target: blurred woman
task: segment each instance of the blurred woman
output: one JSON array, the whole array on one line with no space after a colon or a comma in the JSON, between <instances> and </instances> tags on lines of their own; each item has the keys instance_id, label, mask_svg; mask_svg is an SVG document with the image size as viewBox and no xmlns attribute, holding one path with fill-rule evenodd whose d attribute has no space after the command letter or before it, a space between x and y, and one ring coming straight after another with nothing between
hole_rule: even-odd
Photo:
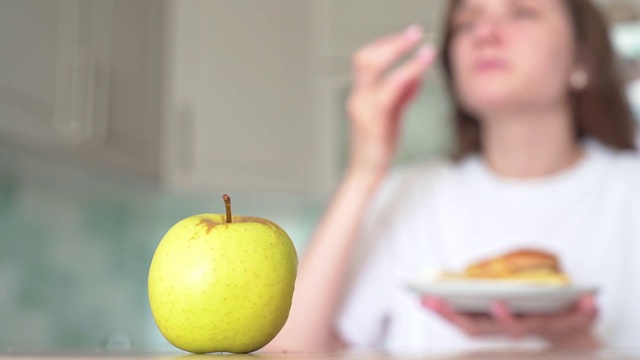
<instances>
[{"instance_id":1,"label":"blurred woman","mask_svg":"<svg viewBox=\"0 0 640 360\"><path fill-rule=\"evenodd\" d=\"M302 257L289 323L265 351L334 351L345 348L420 351L546 347L586 349L635 346L640 329L640 313L633 299L640 299L640 270L636 259L640 258L640 162L632 150L635 146L633 122L603 18L588 0L451 0L441 55L453 102L458 147L452 159L390 169L395 155L403 112L420 89L423 75L433 64L437 54L432 47L417 48L423 33L416 25L365 46L354 55L354 85L348 104L352 130L350 163L340 187ZM489 315L473 315L456 312L442 299L421 298L406 287L406 282L428 269L458 269L474 259L525 245L543 248L558 255L571 279L599 286L599 297L585 296L570 310L548 315L515 315L505 304L495 303ZM358 244L367 244L371 252L352 282L349 276ZM413 50L416 54L399 67L390 67Z\"/></svg>"}]
</instances>

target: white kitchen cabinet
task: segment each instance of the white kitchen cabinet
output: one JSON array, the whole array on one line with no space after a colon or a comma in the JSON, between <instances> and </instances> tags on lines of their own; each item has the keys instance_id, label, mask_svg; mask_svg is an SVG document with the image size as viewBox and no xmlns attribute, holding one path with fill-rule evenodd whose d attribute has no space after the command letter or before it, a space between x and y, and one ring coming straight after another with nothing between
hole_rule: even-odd
<instances>
[{"instance_id":1,"label":"white kitchen cabinet","mask_svg":"<svg viewBox=\"0 0 640 360\"><path fill-rule=\"evenodd\" d=\"M0 141L38 154L44 158L53 158L88 164L93 168L114 170L149 179L158 180L159 155L161 67L163 63L161 42L164 17L162 1L99 0L1 0L0 5L0 51L2 58L0 65Z\"/></svg>"},{"instance_id":2,"label":"white kitchen cabinet","mask_svg":"<svg viewBox=\"0 0 640 360\"><path fill-rule=\"evenodd\" d=\"M109 32L109 23L95 17L109 17L109 1L102 2L73 0L3 0L0 4L0 50L2 54L2 64L0 68L0 129L5 135L41 143L68 144L79 144L101 134L106 114L95 114L96 107L103 106L105 93L97 93L95 86L95 72L100 51L109 50L104 34Z\"/></svg>"},{"instance_id":3,"label":"white kitchen cabinet","mask_svg":"<svg viewBox=\"0 0 640 360\"><path fill-rule=\"evenodd\" d=\"M171 187L256 192L265 191L300 194L309 193L308 169L314 166L309 160L309 140L313 135L310 131L311 116L310 107L311 98L309 82L308 1L273 0L265 1L248 0L220 1L195 0L191 1L169 1L170 29L167 76L168 86L165 129L163 174L166 181Z\"/></svg>"}]
</instances>

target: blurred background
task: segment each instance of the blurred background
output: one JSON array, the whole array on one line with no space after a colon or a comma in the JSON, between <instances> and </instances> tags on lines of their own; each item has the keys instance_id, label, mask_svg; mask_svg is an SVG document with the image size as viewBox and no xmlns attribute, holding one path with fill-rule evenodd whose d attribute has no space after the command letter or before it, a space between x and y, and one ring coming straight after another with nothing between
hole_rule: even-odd
<instances>
[{"instance_id":1,"label":"blurred background","mask_svg":"<svg viewBox=\"0 0 640 360\"><path fill-rule=\"evenodd\" d=\"M231 194L235 213L269 218L286 229L301 252L341 175L347 156L348 130L343 108L349 89L351 53L359 46L375 38L419 22L427 32L427 42L439 40L444 0L0 0L0 352L25 349L173 349L157 331L148 307L146 278L153 251L166 231L180 219L199 213L223 213L222 192ZM398 163L444 155L451 147L451 130L447 120L448 100L438 69L428 74L428 85L408 113ZM599 1L611 22L611 34L628 75L628 95L640 120L640 1Z\"/></svg>"}]
</instances>

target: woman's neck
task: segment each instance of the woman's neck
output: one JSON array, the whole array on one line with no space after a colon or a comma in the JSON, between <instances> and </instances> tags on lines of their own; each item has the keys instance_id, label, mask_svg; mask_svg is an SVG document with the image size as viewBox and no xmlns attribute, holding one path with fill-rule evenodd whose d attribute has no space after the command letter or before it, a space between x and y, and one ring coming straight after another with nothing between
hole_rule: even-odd
<instances>
[{"instance_id":1,"label":"woman's neck","mask_svg":"<svg viewBox=\"0 0 640 360\"><path fill-rule=\"evenodd\" d=\"M497 174L501 176L515 178L534 178L548 176L569 168L582 158L583 150L575 138L575 132L570 112L566 106L559 109L551 109L515 115L511 114L505 114L483 118L482 124L482 133L483 153L488 166Z\"/></svg>"}]
</instances>

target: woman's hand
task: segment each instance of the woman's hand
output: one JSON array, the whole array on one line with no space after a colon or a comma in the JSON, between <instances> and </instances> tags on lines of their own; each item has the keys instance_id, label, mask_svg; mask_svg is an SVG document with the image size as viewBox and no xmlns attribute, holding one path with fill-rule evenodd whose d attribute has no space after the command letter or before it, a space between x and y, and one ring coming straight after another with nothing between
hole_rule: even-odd
<instances>
[{"instance_id":1,"label":"woman's hand","mask_svg":"<svg viewBox=\"0 0 640 360\"><path fill-rule=\"evenodd\" d=\"M351 121L351 155L350 170L380 179L392 161L395 154L399 131L400 120L406 107L420 88L422 76L435 60L435 50L430 47L424 47L418 50L416 54L392 70L391 67L416 47L422 37L422 30L416 26L412 26L400 34L392 35L374 42L357 51L353 58L353 69L354 83L348 102L348 114Z\"/></svg>"},{"instance_id":2,"label":"woman's hand","mask_svg":"<svg viewBox=\"0 0 640 360\"><path fill-rule=\"evenodd\" d=\"M439 299L427 297L422 299L422 304L448 321L470 336L476 337L496 335L504 335L516 340L526 336L537 336L543 338L554 348L585 350L598 349L599 343L592 333L592 326L597 315L597 309L593 296L585 296L579 300L573 308L561 313L550 315L514 315L505 303L497 302L493 304L489 315L467 314L454 311L447 303Z\"/></svg>"}]
</instances>

